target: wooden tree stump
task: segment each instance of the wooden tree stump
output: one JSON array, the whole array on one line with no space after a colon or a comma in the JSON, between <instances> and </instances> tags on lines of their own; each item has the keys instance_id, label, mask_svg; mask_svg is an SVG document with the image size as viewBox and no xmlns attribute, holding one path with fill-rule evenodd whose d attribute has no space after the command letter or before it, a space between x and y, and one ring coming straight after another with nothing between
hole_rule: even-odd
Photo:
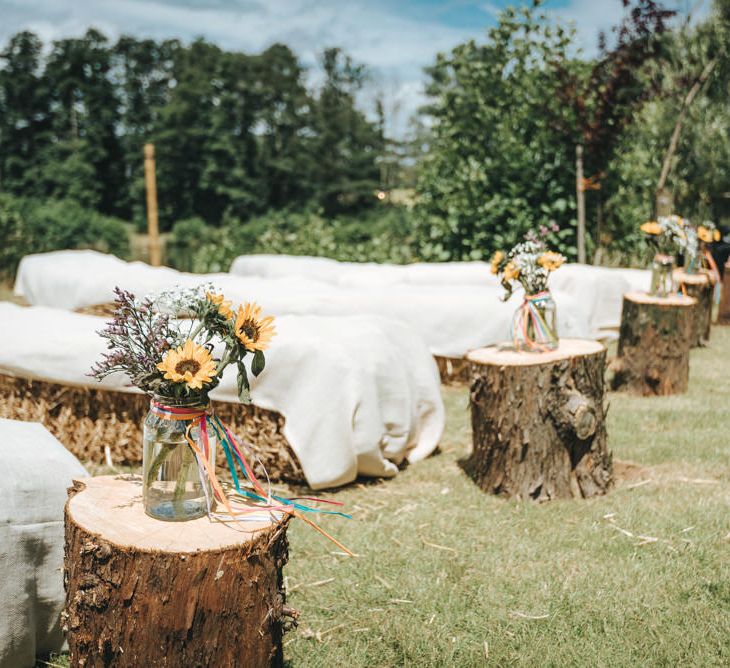
<instances>
[{"instance_id":1,"label":"wooden tree stump","mask_svg":"<svg viewBox=\"0 0 730 668\"><path fill-rule=\"evenodd\" d=\"M556 498L587 497L606 493L612 483L612 460L606 445L605 411L603 405L606 350L599 342L575 339L562 339L556 351L541 353L518 352L493 346L472 351L466 356L472 367L471 406L473 434L473 452L464 468L482 489L493 494L544 501Z\"/></svg>"},{"instance_id":2,"label":"wooden tree stump","mask_svg":"<svg viewBox=\"0 0 730 668\"><path fill-rule=\"evenodd\" d=\"M673 273L678 285L683 286L687 295L697 300L692 321L692 347L702 346L709 343L711 330L713 301L715 282L708 273L704 272L689 274L679 268Z\"/></svg>"},{"instance_id":3,"label":"wooden tree stump","mask_svg":"<svg viewBox=\"0 0 730 668\"><path fill-rule=\"evenodd\" d=\"M74 481L66 507L64 580L66 589L64 620L72 666L156 667L209 666L278 666L282 664L282 618L285 612L281 570L287 559L286 519L225 524L204 518L185 522L161 522L148 517L141 508L142 483L131 476L107 476Z\"/></svg>"},{"instance_id":4,"label":"wooden tree stump","mask_svg":"<svg viewBox=\"0 0 730 668\"><path fill-rule=\"evenodd\" d=\"M656 297L637 292L624 295L617 360L611 365L614 372L612 384L613 389L622 390L641 395L667 395L681 393L687 390L689 374L689 351L692 343L694 310L697 302L694 298L684 296Z\"/></svg>"},{"instance_id":5,"label":"wooden tree stump","mask_svg":"<svg viewBox=\"0 0 730 668\"><path fill-rule=\"evenodd\" d=\"M725 326L730 325L730 262L724 265L724 269L721 293L721 297L718 314L717 324Z\"/></svg>"}]
</instances>

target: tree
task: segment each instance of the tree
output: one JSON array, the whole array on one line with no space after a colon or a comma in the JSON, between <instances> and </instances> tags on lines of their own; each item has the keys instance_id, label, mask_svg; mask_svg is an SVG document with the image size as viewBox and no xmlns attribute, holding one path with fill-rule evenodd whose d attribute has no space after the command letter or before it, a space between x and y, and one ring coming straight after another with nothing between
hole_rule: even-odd
<instances>
[{"instance_id":1,"label":"tree","mask_svg":"<svg viewBox=\"0 0 730 668\"><path fill-rule=\"evenodd\" d=\"M667 21L675 15L674 11L666 10L654 0L621 0L626 13L620 24L612 29L617 41L612 48L608 48L605 35L601 35L599 42L600 56L591 68L569 68L556 64L564 83L558 90L559 97L574 110L575 126L565 128L566 135L574 137L576 149L576 195L578 214L577 244L579 262L586 262L585 219L584 193L588 182L583 177L584 166L599 179L612 156L621 134L639 108L659 87L659 80L648 80L644 71L647 64L660 58L663 53L663 42L661 38L667 27ZM600 237L600 228L595 235Z\"/></svg>"},{"instance_id":2,"label":"tree","mask_svg":"<svg viewBox=\"0 0 730 668\"><path fill-rule=\"evenodd\" d=\"M38 195L39 173L42 165L41 154L51 139L49 123L49 102L41 71L42 43L34 33L23 31L12 37L0 57L3 66L0 70L0 190L14 194Z\"/></svg>"},{"instance_id":3,"label":"tree","mask_svg":"<svg viewBox=\"0 0 730 668\"><path fill-rule=\"evenodd\" d=\"M486 43L466 42L447 54L440 54L428 72L430 80L426 91L431 101L424 111L433 121L429 149L419 168L417 210L421 251L425 259L442 260L484 259L496 249L512 246L532 227L557 223L562 227L559 238L553 239L567 255L576 255L572 242L573 194L572 152L554 126L557 118L565 126L574 119L561 117L572 112L556 98L561 79L553 63L566 61L566 67L580 66L567 58L572 34L537 13L535 8L508 8L500 14L498 25L489 30Z\"/></svg>"}]
</instances>

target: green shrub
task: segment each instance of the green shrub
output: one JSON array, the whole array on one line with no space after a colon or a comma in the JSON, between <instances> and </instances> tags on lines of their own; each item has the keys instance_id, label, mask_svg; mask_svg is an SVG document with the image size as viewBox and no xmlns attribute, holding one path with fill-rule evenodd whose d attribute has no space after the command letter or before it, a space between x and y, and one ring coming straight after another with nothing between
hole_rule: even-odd
<instances>
[{"instance_id":1,"label":"green shrub","mask_svg":"<svg viewBox=\"0 0 730 668\"><path fill-rule=\"evenodd\" d=\"M198 272L227 271L233 259L238 255L258 253L322 256L344 261L404 263L419 259L415 251L412 214L407 208L386 205L359 216L343 216L335 218L325 218L318 212L297 212L277 211L245 221L227 218L221 228L194 229L186 227L183 234L199 240L192 252L187 268ZM177 239L180 221L173 230Z\"/></svg>"},{"instance_id":2,"label":"green shrub","mask_svg":"<svg viewBox=\"0 0 730 668\"><path fill-rule=\"evenodd\" d=\"M5 241L0 258L0 274L8 278L13 276L22 257L28 254L58 250L90 248L124 257L129 255L129 241L128 226L121 220L105 216L84 208L75 202L66 200L50 200L44 201L16 198L3 194L0 198L0 233Z\"/></svg>"}]
</instances>

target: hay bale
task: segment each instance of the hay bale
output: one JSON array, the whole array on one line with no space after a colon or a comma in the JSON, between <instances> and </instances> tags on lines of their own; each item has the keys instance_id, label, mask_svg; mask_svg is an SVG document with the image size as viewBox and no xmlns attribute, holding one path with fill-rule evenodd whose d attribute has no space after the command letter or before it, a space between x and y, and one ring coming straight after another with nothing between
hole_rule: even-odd
<instances>
[{"instance_id":1,"label":"hay bale","mask_svg":"<svg viewBox=\"0 0 730 668\"><path fill-rule=\"evenodd\" d=\"M105 450L107 446L114 464L140 465L142 457L142 428L149 406L149 398L142 394L72 386L0 374L0 417L31 422L40 422L71 452L82 461L100 463L106 462ZM212 402L215 412L239 439L263 465L271 479L303 483L305 478L299 462L283 432L285 421L281 414L251 405ZM218 453L219 470L226 470L225 458L220 447Z\"/></svg>"}]
</instances>

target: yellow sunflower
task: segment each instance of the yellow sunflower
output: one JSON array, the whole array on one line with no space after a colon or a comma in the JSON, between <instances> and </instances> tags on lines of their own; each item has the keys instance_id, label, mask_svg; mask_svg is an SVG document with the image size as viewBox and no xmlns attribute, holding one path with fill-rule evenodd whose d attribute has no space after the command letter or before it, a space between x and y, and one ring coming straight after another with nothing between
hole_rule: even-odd
<instances>
[{"instance_id":1,"label":"yellow sunflower","mask_svg":"<svg viewBox=\"0 0 730 668\"><path fill-rule=\"evenodd\" d=\"M549 251L542 254L538 261L539 265L551 272L559 268L564 263L565 259L560 253Z\"/></svg>"},{"instance_id":2,"label":"yellow sunflower","mask_svg":"<svg viewBox=\"0 0 730 668\"><path fill-rule=\"evenodd\" d=\"M520 272L513 262L509 262L505 267L503 271L503 278L508 281L515 280L519 278Z\"/></svg>"},{"instance_id":3,"label":"yellow sunflower","mask_svg":"<svg viewBox=\"0 0 730 668\"><path fill-rule=\"evenodd\" d=\"M201 389L203 385L211 382L216 372L216 364L208 350L188 339L183 346L168 351L161 362L157 366L158 370L164 372L164 377L176 383L186 383L190 389Z\"/></svg>"},{"instance_id":4,"label":"yellow sunflower","mask_svg":"<svg viewBox=\"0 0 730 668\"><path fill-rule=\"evenodd\" d=\"M276 333L275 328L273 325L274 317L272 316L261 317L261 307L254 303L246 303L238 308L234 328L236 336L247 349L254 351L260 350L261 351L266 350L272 338Z\"/></svg>"},{"instance_id":5,"label":"yellow sunflower","mask_svg":"<svg viewBox=\"0 0 730 668\"><path fill-rule=\"evenodd\" d=\"M495 275L499 272L499 266L504 258L504 253L501 251L496 251L493 256L491 262L491 273Z\"/></svg>"},{"instance_id":6,"label":"yellow sunflower","mask_svg":"<svg viewBox=\"0 0 730 668\"><path fill-rule=\"evenodd\" d=\"M648 221L640 226L641 231L647 234L652 235L658 235L662 233L662 227L658 222L654 221Z\"/></svg>"},{"instance_id":7,"label":"yellow sunflower","mask_svg":"<svg viewBox=\"0 0 730 668\"><path fill-rule=\"evenodd\" d=\"M231 307L231 300L225 300L224 294L206 293L206 298L217 307L219 314L227 320L233 318L234 313Z\"/></svg>"},{"instance_id":8,"label":"yellow sunflower","mask_svg":"<svg viewBox=\"0 0 730 668\"><path fill-rule=\"evenodd\" d=\"M715 229L713 232L713 239L716 243L717 242L721 240L721 233L719 229Z\"/></svg>"}]
</instances>

